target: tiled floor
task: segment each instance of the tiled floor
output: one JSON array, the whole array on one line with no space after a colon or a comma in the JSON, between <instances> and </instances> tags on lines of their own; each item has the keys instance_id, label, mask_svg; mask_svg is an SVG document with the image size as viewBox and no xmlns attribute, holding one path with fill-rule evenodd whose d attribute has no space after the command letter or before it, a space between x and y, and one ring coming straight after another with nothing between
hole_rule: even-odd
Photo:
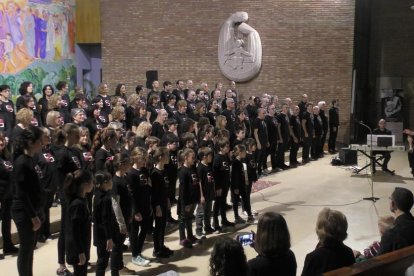
<instances>
[{"instance_id":1,"label":"tiled floor","mask_svg":"<svg viewBox=\"0 0 414 276\"><path fill-rule=\"evenodd\" d=\"M260 191L252 195L253 208L261 213L268 211L280 212L286 219L290 230L292 241L292 249L295 253L298 265L298 275L300 275L306 254L313 250L317 242L315 231L315 223L318 212L325 206L342 211L347 216L349 225L348 238L345 243L354 249L362 250L374 240L378 239L377 220L378 216L390 214L388 208L389 202L388 197L396 185L414 190L414 182L408 166L406 153L394 152L389 167L396 170L396 175L392 176L378 171L374 179L374 194L381 199L375 203L361 199L371 195L371 186L370 177L363 173L356 175L347 167L334 167L330 165L331 155L319 160L298 168L270 175L262 180L275 181L279 183ZM167 244L171 249L176 250L174 257L161 263L151 263L150 267L144 268L134 266L131 262L130 252L125 254L124 260L128 267L137 270L140 275L154 275L170 270L176 270L182 275L208 275L208 263L211 249L218 235L211 236L202 245L198 245L191 249L183 249L178 244L178 232L174 231L166 237ZM57 239L40 246L35 252L34 267L34 274L43 276L54 275L57 267ZM16 257L7 256L5 260L0 261L0 274L10 276L17 275L16 268ZM233 236L239 231L246 231L255 230L255 225L240 227L227 235ZM144 255L150 257L152 253L152 243L147 241ZM248 260L256 255L254 249L246 247L245 250ZM92 253L91 262L96 260L95 247L91 248ZM366 159L359 157L359 166L365 164Z\"/></svg>"}]
</instances>

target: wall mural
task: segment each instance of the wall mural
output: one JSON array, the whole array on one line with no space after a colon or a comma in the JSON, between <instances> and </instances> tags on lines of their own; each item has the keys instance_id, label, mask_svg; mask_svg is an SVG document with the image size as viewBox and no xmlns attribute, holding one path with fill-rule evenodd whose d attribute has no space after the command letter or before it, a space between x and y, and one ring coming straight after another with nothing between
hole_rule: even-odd
<instances>
[{"instance_id":1,"label":"wall mural","mask_svg":"<svg viewBox=\"0 0 414 276\"><path fill-rule=\"evenodd\" d=\"M11 86L14 95L18 94L18 87L22 81L30 81L34 83L36 93L40 93L43 85L50 84L54 85L60 80L65 80L69 82L72 89L75 85L76 77L76 69L74 65L75 43L75 0L0 0L0 84L7 84Z\"/></svg>"}]
</instances>

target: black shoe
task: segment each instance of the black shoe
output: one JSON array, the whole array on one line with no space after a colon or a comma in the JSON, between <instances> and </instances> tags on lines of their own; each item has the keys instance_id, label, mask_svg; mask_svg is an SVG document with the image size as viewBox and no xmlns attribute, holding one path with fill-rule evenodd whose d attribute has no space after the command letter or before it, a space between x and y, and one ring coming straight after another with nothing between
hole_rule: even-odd
<instances>
[{"instance_id":1,"label":"black shoe","mask_svg":"<svg viewBox=\"0 0 414 276\"><path fill-rule=\"evenodd\" d=\"M39 235L37 239L37 241L41 243L45 243L46 241L46 237L43 235Z\"/></svg>"},{"instance_id":2,"label":"black shoe","mask_svg":"<svg viewBox=\"0 0 414 276\"><path fill-rule=\"evenodd\" d=\"M3 253L6 255L16 254L20 251L19 250L18 248L14 246L9 246L11 247L7 247L3 248Z\"/></svg>"},{"instance_id":3,"label":"black shoe","mask_svg":"<svg viewBox=\"0 0 414 276\"><path fill-rule=\"evenodd\" d=\"M153 251L153 257L160 258L168 258L171 256L168 253L168 252L161 250L158 252Z\"/></svg>"},{"instance_id":4,"label":"black shoe","mask_svg":"<svg viewBox=\"0 0 414 276\"><path fill-rule=\"evenodd\" d=\"M222 226L225 227L234 227L235 225L235 223L233 223L227 220L223 221L222 222Z\"/></svg>"},{"instance_id":5,"label":"black shoe","mask_svg":"<svg viewBox=\"0 0 414 276\"><path fill-rule=\"evenodd\" d=\"M121 247L123 252L124 252L128 251L129 247L127 245L123 244L122 243L122 247Z\"/></svg>"},{"instance_id":6,"label":"black shoe","mask_svg":"<svg viewBox=\"0 0 414 276\"><path fill-rule=\"evenodd\" d=\"M213 228L209 226L205 227L204 226L204 230L205 234L211 234L215 232L216 230Z\"/></svg>"},{"instance_id":7,"label":"black shoe","mask_svg":"<svg viewBox=\"0 0 414 276\"><path fill-rule=\"evenodd\" d=\"M170 256L174 255L174 251L165 246L160 250L162 251L169 255Z\"/></svg>"},{"instance_id":8,"label":"black shoe","mask_svg":"<svg viewBox=\"0 0 414 276\"><path fill-rule=\"evenodd\" d=\"M178 224L179 222L179 221L170 216L171 217L169 217L167 222L171 224Z\"/></svg>"},{"instance_id":9,"label":"black shoe","mask_svg":"<svg viewBox=\"0 0 414 276\"><path fill-rule=\"evenodd\" d=\"M214 228L215 232L219 232L220 233L222 231L222 227L218 225L215 225Z\"/></svg>"}]
</instances>

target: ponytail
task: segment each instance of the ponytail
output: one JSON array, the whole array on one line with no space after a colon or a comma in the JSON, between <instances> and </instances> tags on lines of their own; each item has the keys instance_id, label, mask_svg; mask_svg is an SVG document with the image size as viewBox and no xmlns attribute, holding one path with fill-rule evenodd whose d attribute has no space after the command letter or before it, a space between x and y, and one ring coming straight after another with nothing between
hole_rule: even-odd
<instances>
[{"instance_id":1,"label":"ponytail","mask_svg":"<svg viewBox=\"0 0 414 276\"><path fill-rule=\"evenodd\" d=\"M77 170L76 172L70 173L67 174L65 179L63 188L66 198L70 201L77 197L81 195L82 189L82 185L89 182L93 181L93 176L91 172L87 170Z\"/></svg>"}]
</instances>

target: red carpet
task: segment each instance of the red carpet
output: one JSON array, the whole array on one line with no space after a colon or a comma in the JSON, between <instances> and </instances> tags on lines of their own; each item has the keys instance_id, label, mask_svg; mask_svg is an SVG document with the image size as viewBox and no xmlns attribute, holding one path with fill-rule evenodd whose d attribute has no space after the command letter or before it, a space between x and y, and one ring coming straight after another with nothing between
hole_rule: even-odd
<instances>
[{"instance_id":1,"label":"red carpet","mask_svg":"<svg viewBox=\"0 0 414 276\"><path fill-rule=\"evenodd\" d=\"M252 193L254 193L267 188L275 185L281 183L279 182L274 181L258 180L257 182L253 184L252 191Z\"/></svg>"}]
</instances>

